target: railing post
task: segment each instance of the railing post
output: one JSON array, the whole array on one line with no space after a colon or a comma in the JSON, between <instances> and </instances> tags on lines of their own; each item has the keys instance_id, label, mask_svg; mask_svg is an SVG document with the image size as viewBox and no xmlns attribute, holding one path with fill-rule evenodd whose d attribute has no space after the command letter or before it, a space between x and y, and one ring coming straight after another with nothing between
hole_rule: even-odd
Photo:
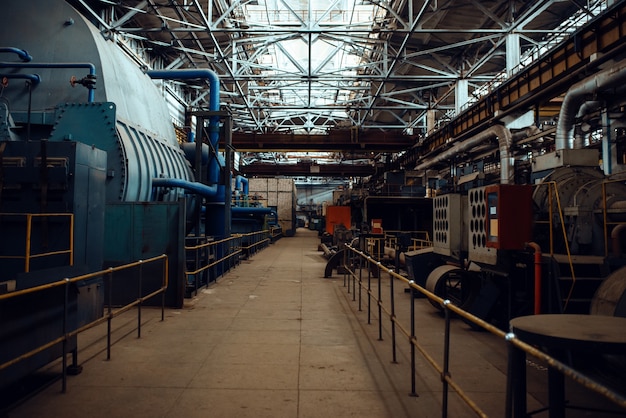
<instances>
[{"instance_id":1,"label":"railing post","mask_svg":"<svg viewBox=\"0 0 626 418\"><path fill-rule=\"evenodd\" d=\"M350 258L349 256L350 264L350 269L352 280L353 292L353 302L356 301L356 275L354 271L351 269L355 266L354 259L354 254L351 253Z\"/></svg>"},{"instance_id":2,"label":"railing post","mask_svg":"<svg viewBox=\"0 0 626 418\"><path fill-rule=\"evenodd\" d=\"M161 309L161 321L164 321L164 313L165 305L166 293L166 289L168 270L168 260L167 255L166 257L164 253L163 264L163 269L162 284L163 290L161 293Z\"/></svg>"},{"instance_id":3,"label":"railing post","mask_svg":"<svg viewBox=\"0 0 626 418\"><path fill-rule=\"evenodd\" d=\"M109 268L108 281L108 293L107 324L107 360L110 360L111 356L111 330L112 326L111 321L112 323L112 302L113 272L113 268Z\"/></svg>"},{"instance_id":4,"label":"railing post","mask_svg":"<svg viewBox=\"0 0 626 418\"><path fill-rule=\"evenodd\" d=\"M383 340L382 333L382 297L381 274L381 264L379 260L377 263L377 272L378 272L377 276L378 290L377 294L378 316L378 331L379 333L378 340L381 341Z\"/></svg>"},{"instance_id":5,"label":"railing post","mask_svg":"<svg viewBox=\"0 0 626 418\"><path fill-rule=\"evenodd\" d=\"M416 392L416 357L415 346L416 342L415 327L415 295L414 290L412 286L415 282L411 279L409 282L409 287L411 295L410 302L410 338L411 376L411 391L410 396L418 396Z\"/></svg>"},{"instance_id":6,"label":"railing post","mask_svg":"<svg viewBox=\"0 0 626 418\"><path fill-rule=\"evenodd\" d=\"M137 322L138 320L137 327L137 338L141 338L141 318L142 296L142 289L143 267L143 260L139 260L139 269L138 292L138 315Z\"/></svg>"},{"instance_id":7,"label":"railing post","mask_svg":"<svg viewBox=\"0 0 626 418\"><path fill-rule=\"evenodd\" d=\"M359 292L358 307L358 311L361 312L362 310L362 277L363 259L363 255L359 253Z\"/></svg>"},{"instance_id":8,"label":"railing post","mask_svg":"<svg viewBox=\"0 0 626 418\"><path fill-rule=\"evenodd\" d=\"M348 250L344 249L343 254L343 284L345 288L347 285L348 294L350 293L350 289L349 282L347 284L347 271L346 267L347 261L347 251Z\"/></svg>"},{"instance_id":9,"label":"railing post","mask_svg":"<svg viewBox=\"0 0 626 418\"><path fill-rule=\"evenodd\" d=\"M199 282L198 284L200 272L198 273L201 263L201 252L205 250L204 248L199 246L204 242L200 239L195 241L194 260L194 271L197 273L194 273L194 295L197 296L198 294Z\"/></svg>"},{"instance_id":10,"label":"railing post","mask_svg":"<svg viewBox=\"0 0 626 418\"><path fill-rule=\"evenodd\" d=\"M64 295L63 323L63 330L62 353L62 393L65 393L67 388L67 354L68 332L68 320L69 298L69 292L70 282L69 278L65 278Z\"/></svg>"},{"instance_id":11,"label":"railing post","mask_svg":"<svg viewBox=\"0 0 626 418\"><path fill-rule=\"evenodd\" d=\"M371 291L371 271L372 267L370 258L368 257L367 261L368 271L368 301L367 305L368 309L367 323L371 325L371 296L372 298Z\"/></svg>"},{"instance_id":12,"label":"railing post","mask_svg":"<svg viewBox=\"0 0 626 418\"><path fill-rule=\"evenodd\" d=\"M392 345L392 363L397 363L396 335L396 324L395 305L395 301L394 286L395 278L392 273L389 274L390 278L390 298L391 310L390 319L391 323Z\"/></svg>"},{"instance_id":13,"label":"railing post","mask_svg":"<svg viewBox=\"0 0 626 418\"><path fill-rule=\"evenodd\" d=\"M27 214L26 219L27 224L26 227L26 236L25 259L25 263L24 270L27 274L30 270L31 245L32 225L32 214Z\"/></svg>"},{"instance_id":14,"label":"railing post","mask_svg":"<svg viewBox=\"0 0 626 418\"><path fill-rule=\"evenodd\" d=\"M448 389L449 385L446 379L449 375L449 365L450 343L450 315L448 305L450 304L450 300L445 299L442 304L444 309L445 319L444 346L444 351L442 376L441 376L443 385L442 402L442 417L445 418L447 417L448 405Z\"/></svg>"}]
</instances>

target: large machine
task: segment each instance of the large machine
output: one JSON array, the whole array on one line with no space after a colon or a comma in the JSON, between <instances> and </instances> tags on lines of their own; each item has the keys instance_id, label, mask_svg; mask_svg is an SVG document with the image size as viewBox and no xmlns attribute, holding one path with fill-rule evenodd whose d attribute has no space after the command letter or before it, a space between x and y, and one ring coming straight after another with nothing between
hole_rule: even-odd
<instances>
[{"instance_id":1,"label":"large machine","mask_svg":"<svg viewBox=\"0 0 626 418\"><path fill-rule=\"evenodd\" d=\"M227 116L219 107L219 79L211 70L145 71L122 48L64 1L8 1L0 16L0 295L10 293L166 253L170 267L166 303L170 306L181 307L188 285L185 270L185 245L192 236L194 245L231 236L231 219L244 219L247 229L263 229L273 210L259 207L237 207L245 198L240 177L234 182L226 159L219 151L229 139ZM134 299L137 285L128 285L137 272L117 275L122 284L116 286L110 300L102 277L82 282L69 293L69 317L63 313L64 296L57 288L24 297L0 300L0 365L57 338L63 333L102 316L105 296L116 306ZM172 107L165 98L161 79L199 80L210 89L210 109L176 109L193 123L187 129L196 134L185 138L174 128ZM0 387L4 387L61 355L61 343L0 371ZM146 291L161 286L160 266L142 283ZM219 248L210 256L217 261L227 250ZM237 201L231 206L232 182L237 190ZM67 345L67 352L76 350L75 337ZM227 267L216 267L211 274L221 275ZM203 278L205 284L216 278Z\"/></svg>"},{"instance_id":2,"label":"large machine","mask_svg":"<svg viewBox=\"0 0 626 418\"><path fill-rule=\"evenodd\" d=\"M585 313L626 316L626 260L624 256L626 211L626 177L624 173L624 103L620 90L626 76L624 62L614 63L572 86L564 96L556 129L547 129L545 134L536 128L513 133L505 127L497 125L422 161L416 169L446 177L433 200L433 247L407 253L407 269L414 280L439 296L447 298L480 317L506 328L510 318L533 313ZM461 152L466 160L450 163L453 169L434 170L453 160ZM486 145L497 140L497 152L486 150Z\"/></svg>"}]
</instances>

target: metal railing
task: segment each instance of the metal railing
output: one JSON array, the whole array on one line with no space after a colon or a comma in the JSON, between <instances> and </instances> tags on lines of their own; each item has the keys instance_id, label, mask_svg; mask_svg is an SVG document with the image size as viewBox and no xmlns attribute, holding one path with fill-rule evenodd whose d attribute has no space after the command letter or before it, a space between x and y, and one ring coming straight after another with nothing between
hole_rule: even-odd
<instances>
[{"instance_id":1,"label":"metal railing","mask_svg":"<svg viewBox=\"0 0 626 418\"><path fill-rule=\"evenodd\" d=\"M282 237L282 227L278 226L273 226L268 230L270 231L269 233L271 241L272 242L274 242L281 237Z\"/></svg>"},{"instance_id":2,"label":"metal railing","mask_svg":"<svg viewBox=\"0 0 626 418\"><path fill-rule=\"evenodd\" d=\"M241 247L244 252L245 256L250 256L257 252L261 247L267 246L270 242L270 230L263 230L254 232L242 234L238 234L241 240Z\"/></svg>"},{"instance_id":3,"label":"metal railing","mask_svg":"<svg viewBox=\"0 0 626 418\"><path fill-rule=\"evenodd\" d=\"M395 248L398 240L398 234L409 234L410 236L411 245L407 249L407 251L411 251L418 250L424 248L431 247L433 244L428 231L400 231L386 230L384 235L385 245L386 247Z\"/></svg>"},{"instance_id":4,"label":"metal railing","mask_svg":"<svg viewBox=\"0 0 626 418\"><path fill-rule=\"evenodd\" d=\"M603 396L621 407L626 408L626 401L625 397L517 338L514 334L505 332L432 293L408 279L388 268L367 254L347 244L344 259L344 285L355 303L358 295L358 310L362 312L363 294L366 293L367 309L367 323L372 324L372 304L377 305L378 331L379 340L383 340L383 314L389 319L391 327L392 362L397 362L397 329L410 345L410 353L411 395L416 396L416 352L419 352L429 365L439 374L442 384L442 417L448 417L448 397L451 389L477 416L484 417L488 416L460 385L452 378L450 370L450 325L452 313L468 322L489 332L508 344L510 354L512 348L516 348L535 357L541 361L587 388ZM444 337L443 364L439 364L429 352L417 341L415 315L416 291L442 306L444 316ZM408 326L401 323L396 315L396 309L394 285L397 281L409 287L411 296L410 301L410 318ZM388 273L390 289L388 302L384 302L382 292L383 272ZM507 395L505 417L512 417L512 408L509 388L507 387ZM367 270L367 279L363 278L363 269ZM372 286L372 281L376 282L376 290ZM377 270L373 275L372 269Z\"/></svg>"},{"instance_id":5,"label":"metal railing","mask_svg":"<svg viewBox=\"0 0 626 418\"><path fill-rule=\"evenodd\" d=\"M185 245L185 253L187 262L185 271L186 283L197 294L199 288L207 285L211 282L216 281L219 276L239 264L241 257L248 257L254 254L262 247L267 245L275 239L279 234L275 233L281 228L272 228L272 229L240 234L234 234L227 238L215 241L208 237L198 237L196 245Z\"/></svg>"},{"instance_id":6,"label":"metal railing","mask_svg":"<svg viewBox=\"0 0 626 418\"><path fill-rule=\"evenodd\" d=\"M60 343L62 344L62 392L66 392L67 386L67 365L68 341L82 332L101 324L107 321L107 360L111 358L111 345L112 319L137 306L137 338L141 337L141 307L144 302L160 294L162 295L161 308L161 321L164 321L165 294L169 281L169 264L167 255L161 255L152 258L91 273L45 284L0 295L0 303L5 300L16 298L59 287L64 287L64 300L58 302L63 305L63 326L62 335L46 343L40 345L10 360L0 364L0 371L7 368L46 350L51 348ZM99 277L102 277L108 287L106 309L103 316L75 329L69 329L68 322L70 305L69 294L71 286L83 281ZM114 273L136 267L139 268L137 289L138 293L135 300L114 310L112 305L113 285ZM161 287L144 295L142 286L143 272L143 266L163 260L163 277Z\"/></svg>"},{"instance_id":7,"label":"metal railing","mask_svg":"<svg viewBox=\"0 0 626 418\"><path fill-rule=\"evenodd\" d=\"M193 260L193 266L190 271L187 266L185 270L186 284L191 284L196 295L199 288L215 280L220 275L218 271L210 272L216 267L221 267L221 272L226 271L239 264L239 256L242 252L242 236L237 234L221 240L213 241L208 238L202 237L207 241L191 246L185 246L186 260Z\"/></svg>"},{"instance_id":8,"label":"metal railing","mask_svg":"<svg viewBox=\"0 0 626 418\"><path fill-rule=\"evenodd\" d=\"M41 213L37 214L31 213L0 213L1 217L25 217L25 244L24 255L0 255L0 259L24 259L24 272L29 272L32 259L64 254L68 254L69 258L69 266L73 265L74 253L74 213ZM59 250L40 253L32 253L32 247L33 219L51 218L54 217L64 217L69 219L69 230L68 242L69 248Z\"/></svg>"},{"instance_id":9,"label":"metal railing","mask_svg":"<svg viewBox=\"0 0 626 418\"><path fill-rule=\"evenodd\" d=\"M367 253L372 255L377 260L382 260L385 256L385 248L390 248L397 249L398 236L399 232L411 234L411 244L407 249L407 251L411 251L431 247L433 244L428 231L385 231L382 236L367 236L365 244L367 248Z\"/></svg>"}]
</instances>

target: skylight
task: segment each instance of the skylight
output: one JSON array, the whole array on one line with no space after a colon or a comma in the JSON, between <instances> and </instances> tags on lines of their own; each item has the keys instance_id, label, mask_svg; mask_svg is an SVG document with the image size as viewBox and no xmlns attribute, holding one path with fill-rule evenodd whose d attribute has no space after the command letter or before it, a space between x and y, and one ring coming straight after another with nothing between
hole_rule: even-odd
<instances>
[{"instance_id":1,"label":"skylight","mask_svg":"<svg viewBox=\"0 0 626 418\"><path fill-rule=\"evenodd\" d=\"M371 26L376 13L382 13L381 7L368 4L358 4L353 0L301 0L297 1L259 0L243 4L238 12L234 24L240 27L255 29L255 51L250 51L255 58L253 71L256 76L249 84L250 100L262 107L262 116L270 130L278 132L288 130L292 123L283 123L297 118L301 120L302 129L298 133L325 133L328 128L347 121L349 116L346 110L369 86L356 80L358 72L367 62L367 51L371 49ZM268 34L259 43L259 30ZM241 39L242 46L247 39Z\"/></svg>"}]
</instances>

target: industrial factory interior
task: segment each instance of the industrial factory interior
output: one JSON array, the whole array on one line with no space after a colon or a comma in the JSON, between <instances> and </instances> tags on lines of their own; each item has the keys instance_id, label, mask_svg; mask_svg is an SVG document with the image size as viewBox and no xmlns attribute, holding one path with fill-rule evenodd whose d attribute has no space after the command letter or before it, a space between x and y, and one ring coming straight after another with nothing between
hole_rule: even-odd
<instances>
[{"instance_id":1,"label":"industrial factory interior","mask_svg":"<svg viewBox=\"0 0 626 418\"><path fill-rule=\"evenodd\" d=\"M602 418L626 416L626 0L2 0L0 7L0 418L53 417L202 417L275 418L498 417Z\"/></svg>"}]
</instances>

